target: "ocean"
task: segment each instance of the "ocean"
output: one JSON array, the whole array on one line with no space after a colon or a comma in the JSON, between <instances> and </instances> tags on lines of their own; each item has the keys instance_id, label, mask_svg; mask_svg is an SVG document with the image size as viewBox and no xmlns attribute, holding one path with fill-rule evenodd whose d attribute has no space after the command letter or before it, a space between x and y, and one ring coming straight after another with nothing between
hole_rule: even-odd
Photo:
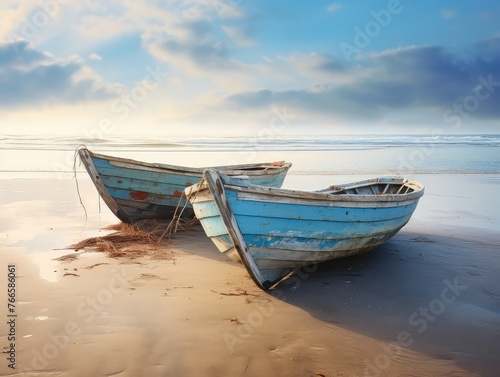
<instances>
[{"instance_id":1,"label":"ocean","mask_svg":"<svg viewBox=\"0 0 500 377\"><path fill-rule=\"evenodd\" d=\"M41 173L55 175L59 177L73 176L74 152L79 145L85 145L92 151L151 162L192 166L202 166L232 164L276 160L285 160L293 163L289 175L394 175L427 174L500 174L500 134L466 135L421 135L321 135L309 136L245 138L241 137L195 138L181 137L167 138L116 137L112 139L88 139L76 137L31 136L0 136L0 173L23 176L30 173ZM84 173L83 168L77 164L77 172Z\"/></svg>"}]
</instances>

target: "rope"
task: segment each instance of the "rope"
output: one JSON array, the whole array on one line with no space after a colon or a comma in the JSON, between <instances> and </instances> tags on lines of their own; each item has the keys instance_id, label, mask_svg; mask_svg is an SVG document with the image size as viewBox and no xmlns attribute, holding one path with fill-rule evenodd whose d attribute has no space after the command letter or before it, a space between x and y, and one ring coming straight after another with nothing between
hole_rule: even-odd
<instances>
[{"instance_id":1,"label":"rope","mask_svg":"<svg viewBox=\"0 0 500 377\"><path fill-rule=\"evenodd\" d=\"M86 148L85 147L84 145L81 145L76 148L74 155L73 170L77 193L78 195L79 201L85 213L85 218L87 222L88 216L87 211L85 206L83 203L80 192L79 187L79 185L76 172L76 164L78 155L78 151L82 148Z\"/></svg>"},{"instance_id":2,"label":"rope","mask_svg":"<svg viewBox=\"0 0 500 377\"><path fill-rule=\"evenodd\" d=\"M170 241L172 236L175 235L179 228L180 221L182 220L182 215L188 204L189 200L184 191L180 198L173 215L172 219L166 229L163 233L158 240L159 244L166 234L168 237L168 241ZM183 198L185 198L185 202L179 214L177 214L181 203ZM203 176L199 183L200 187L203 183L204 179ZM195 198L197 193L197 192L191 197ZM186 223L189 225L189 222Z\"/></svg>"},{"instance_id":3,"label":"rope","mask_svg":"<svg viewBox=\"0 0 500 377\"><path fill-rule=\"evenodd\" d=\"M177 213L182 200L185 196L185 194L183 193L177 205L173 215L172 219L165 230L160 237L156 243L160 243L167 234L167 238L169 242L170 241L172 236L177 232L179 224L181 220L182 216L182 214L188 203L188 202L187 198L178 216Z\"/></svg>"}]
</instances>

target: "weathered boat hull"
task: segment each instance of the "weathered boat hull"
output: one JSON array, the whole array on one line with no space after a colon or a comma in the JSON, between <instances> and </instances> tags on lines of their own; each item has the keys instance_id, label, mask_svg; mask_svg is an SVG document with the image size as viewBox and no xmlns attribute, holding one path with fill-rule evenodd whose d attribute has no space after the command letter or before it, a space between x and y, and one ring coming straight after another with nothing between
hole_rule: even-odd
<instances>
[{"instance_id":1,"label":"weathered boat hull","mask_svg":"<svg viewBox=\"0 0 500 377\"><path fill-rule=\"evenodd\" d=\"M205 231L220 250L235 260L241 260L256 283L263 289L268 289L289 274L297 267L367 252L381 246L397 233L410 219L424 190L423 186L412 180L397 178L382 178L338 186L315 192L306 192L258 187L238 179L232 179L215 171L207 170L201 183L186 189L186 193Z\"/></svg>"},{"instance_id":2,"label":"weathered boat hull","mask_svg":"<svg viewBox=\"0 0 500 377\"><path fill-rule=\"evenodd\" d=\"M198 182L202 176L204 168L195 168L161 164L155 164L94 153L85 148L79 148L78 153L89 175L103 200L114 214L123 222L132 223L146 219L172 219L177 208L187 206L181 214L186 218L192 218L194 213L190 204L186 202L183 192L185 188ZM216 167L230 175L245 175L252 181L262 185L280 187L283 182L291 164L282 162L238 165Z\"/></svg>"}]
</instances>

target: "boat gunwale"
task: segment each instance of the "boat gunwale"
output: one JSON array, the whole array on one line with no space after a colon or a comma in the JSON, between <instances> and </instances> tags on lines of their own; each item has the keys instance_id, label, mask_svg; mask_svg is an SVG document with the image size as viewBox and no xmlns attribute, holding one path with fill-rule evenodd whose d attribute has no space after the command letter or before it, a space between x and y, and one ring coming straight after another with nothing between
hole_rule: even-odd
<instances>
[{"instance_id":1,"label":"boat gunwale","mask_svg":"<svg viewBox=\"0 0 500 377\"><path fill-rule=\"evenodd\" d=\"M277 175L283 172L287 172L292 165L292 163L284 161L265 162L229 165L225 165L209 167L192 167L177 165L172 165L160 163L154 163L146 162L125 158L107 155L93 152L82 146L79 151L85 150L91 157L109 161L112 165L124 168L151 171L156 171L163 172L168 171L172 173L183 174L188 173L197 175L201 178L205 169L211 169L219 170L225 174L243 176L265 175Z\"/></svg>"},{"instance_id":2,"label":"boat gunwale","mask_svg":"<svg viewBox=\"0 0 500 377\"><path fill-rule=\"evenodd\" d=\"M424 195L425 188L422 184L410 178L388 177L383 177L375 178L342 185L332 186L324 189L313 191L309 191L267 187L253 184L238 177L230 177L221 173L221 178L226 188L241 194L246 194L260 196L264 196L258 199L252 196L252 199L261 201L278 202L285 200L295 199L302 204L318 205L318 202L330 203L343 202L353 202L372 203L375 205L381 202L400 203L417 200ZM356 188L365 187L373 184L400 184L412 188L414 191L402 194L337 194L334 192L339 192ZM201 189L205 182L203 180L187 188L185 191L188 196L194 192ZM337 190L331 188L342 188ZM312 203L307 203L308 199Z\"/></svg>"}]
</instances>

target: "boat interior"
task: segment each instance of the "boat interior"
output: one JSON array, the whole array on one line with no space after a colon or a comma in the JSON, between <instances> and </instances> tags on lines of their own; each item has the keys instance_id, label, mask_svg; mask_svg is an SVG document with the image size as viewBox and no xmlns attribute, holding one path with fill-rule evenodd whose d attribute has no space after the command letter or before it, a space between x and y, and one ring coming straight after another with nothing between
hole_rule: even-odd
<instances>
[{"instance_id":1,"label":"boat interior","mask_svg":"<svg viewBox=\"0 0 500 377\"><path fill-rule=\"evenodd\" d=\"M415 189L403 181L396 182L373 182L347 187L332 185L327 190L323 191L324 193L340 195L344 194L351 195L390 195L407 194L415 191Z\"/></svg>"}]
</instances>

